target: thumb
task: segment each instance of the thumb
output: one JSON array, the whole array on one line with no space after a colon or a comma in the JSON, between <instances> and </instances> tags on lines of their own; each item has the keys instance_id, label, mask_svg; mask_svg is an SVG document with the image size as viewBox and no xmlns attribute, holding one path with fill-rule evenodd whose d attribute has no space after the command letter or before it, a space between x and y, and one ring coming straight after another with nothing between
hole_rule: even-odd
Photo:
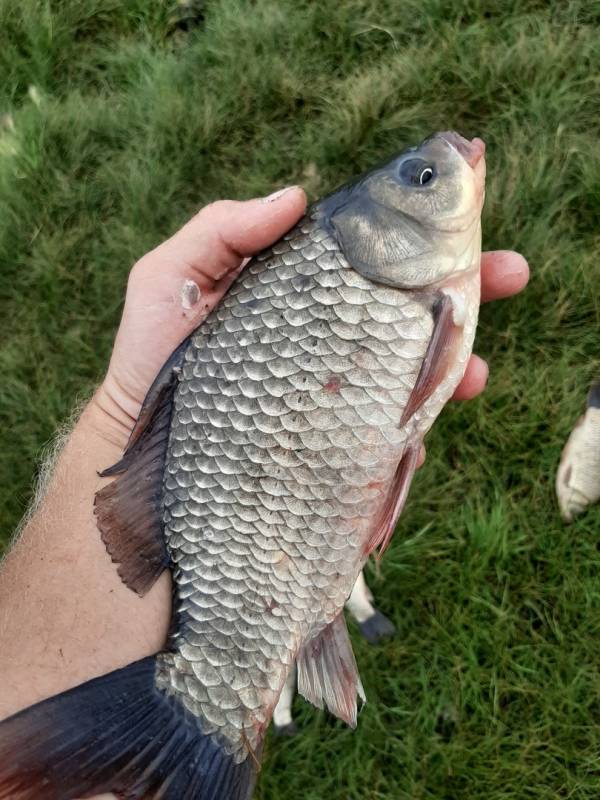
<instances>
[{"instance_id":1,"label":"thumb","mask_svg":"<svg viewBox=\"0 0 600 800\"><path fill-rule=\"evenodd\" d=\"M298 187L288 187L265 198L242 201L221 200L204 207L173 236L145 256L140 265L154 272L168 269L172 277L194 280L202 291L210 291L215 284L240 265L244 258L258 252L271 244L291 228L305 210L306 198L304 191Z\"/></svg>"},{"instance_id":2,"label":"thumb","mask_svg":"<svg viewBox=\"0 0 600 800\"><path fill-rule=\"evenodd\" d=\"M217 304L234 279L245 258L272 244L293 226L305 210L306 198L302 188L292 187L267 198L242 202L218 201L204 208L171 238L141 258L130 272L123 314L104 387L118 398L118 404L135 420L142 399L161 366L179 343L183 341Z\"/></svg>"}]
</instances>

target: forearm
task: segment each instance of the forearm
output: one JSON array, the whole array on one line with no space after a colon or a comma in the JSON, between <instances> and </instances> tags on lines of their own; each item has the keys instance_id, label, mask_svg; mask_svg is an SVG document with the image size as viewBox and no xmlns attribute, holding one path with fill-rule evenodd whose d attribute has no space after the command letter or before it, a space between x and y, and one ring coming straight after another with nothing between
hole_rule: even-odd
<instances>
[{"instance_id":1,"label":"forearm","mask_svg":"<svg viewBox=\"0 0 600 800\"><path fill-rule=\"evenodd\" d=\"M146 597L141 598L123 585L102 543L93 512L94 494L106 481L98 477L98 471L116 462L121 456L132 421L131 416L114 408L101 390L87 406L58 459L45 496L0 570L0 719L37 701L160 650L164 643L169 622L171 602L170 574L166 571Z\"/></svg>"}]
</instances>

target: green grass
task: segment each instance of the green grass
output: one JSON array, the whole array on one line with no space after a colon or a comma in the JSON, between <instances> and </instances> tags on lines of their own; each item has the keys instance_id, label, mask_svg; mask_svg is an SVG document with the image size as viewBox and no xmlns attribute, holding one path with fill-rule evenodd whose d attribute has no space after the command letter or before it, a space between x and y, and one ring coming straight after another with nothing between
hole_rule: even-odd
<instances>
[{"instance_id":1,"label":"green grass","mask_svg":"<svg viewBox=\"0 0 600 800\"><path fill-rule=\"evenodd\" d=\"M484 308L476 345L493 366L489 389L477 402L447 408L428 440L428 462L417 478L397 536L371 582L379 605L398 625L398 638L376 651L353 636L369 700L354 733L298 700L295 708L304 733L294 741L268 741L259 800L546 800L600 797L600 599L599 508L566 529L559 520L552 483L562 444L582 406L588 383L598 367L600 312L600 147L600 4L591 0L401 0L205 2L201 25L188 35L173 34L169 2L105 0L0 0L0 112L13 115L0 132L0 431L0 518L5 542L28 504L38 453L76 402L98 382L107 363L129 267L137 257L175 230L197 207L219 196L248 197L300 180L314 197L384 156L438 129L454 128L487 141L489 180L484 222L485 246L520 248L532 263L532 281L523 297Z\"/></svg>"}]
</instances>

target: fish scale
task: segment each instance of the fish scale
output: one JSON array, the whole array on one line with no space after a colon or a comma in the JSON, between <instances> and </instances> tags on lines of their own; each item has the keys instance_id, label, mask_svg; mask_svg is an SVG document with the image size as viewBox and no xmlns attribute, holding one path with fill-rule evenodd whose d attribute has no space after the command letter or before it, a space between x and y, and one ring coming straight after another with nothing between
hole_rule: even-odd
<instances>
[{"instance_id":1,"label":"fish scale","mask_svg":"<svg viewBox=\"0 0 600 800\"><path fill-rule=\"evenodd\" d=\"M431 335L433 318L417 293L384 287L356 274L315 216L306 218L275 246L255 259L233 286L222 304L194 334L187 350L175 395L164 485L165 536L177 584L187 587L176 602L180 623L171 643L172 651L158 657L157 684L180 697L185 706L222 736L235 759L242 760L258 745L262 729L302 641L314 638L340 611L364 562L364 545L410 434L410 428L399 429L400 416L414 385ZM227 672L241 655L251 691L235 689ZM209 531L220 532L217 554ZM239 610L235 618L225 612L234 605ZM215 602L205 608L206 594ZM254 689L264 692L260 704Z\"/></svg>"}]
</instances>

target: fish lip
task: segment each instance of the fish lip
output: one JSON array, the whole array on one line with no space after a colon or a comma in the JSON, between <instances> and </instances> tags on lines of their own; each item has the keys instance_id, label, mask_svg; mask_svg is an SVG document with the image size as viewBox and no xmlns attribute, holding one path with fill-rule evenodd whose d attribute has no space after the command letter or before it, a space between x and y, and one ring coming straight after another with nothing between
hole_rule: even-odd
<instances>
[{"instance_id":1,"label":"fish lip","mask_svg":"<svg viewBox=\"0 0 600 800\"><path fill-rule=\"evenodd\" d=\"M460 154L471 168L475 169L478 164L484 156L486 147L482 139L476 137L470 141L453 131L446 131L437 135L444 140Z\"/></svg>"}]
</instances>

